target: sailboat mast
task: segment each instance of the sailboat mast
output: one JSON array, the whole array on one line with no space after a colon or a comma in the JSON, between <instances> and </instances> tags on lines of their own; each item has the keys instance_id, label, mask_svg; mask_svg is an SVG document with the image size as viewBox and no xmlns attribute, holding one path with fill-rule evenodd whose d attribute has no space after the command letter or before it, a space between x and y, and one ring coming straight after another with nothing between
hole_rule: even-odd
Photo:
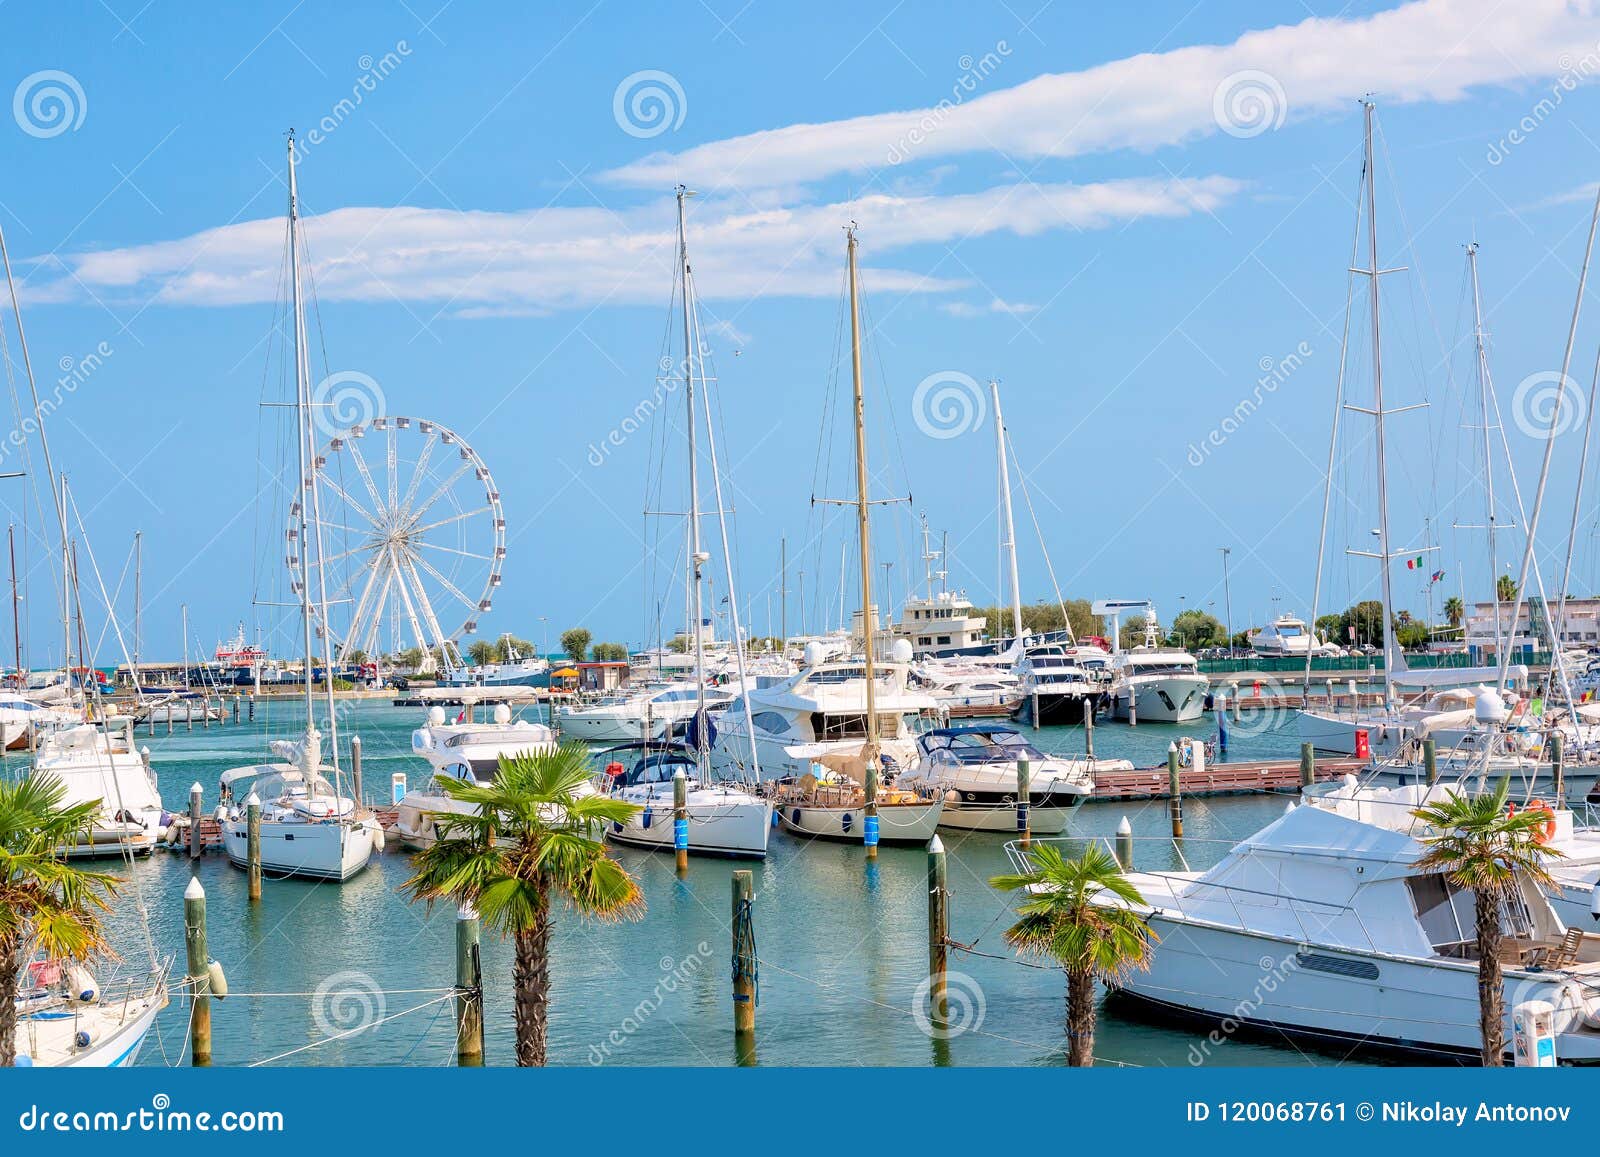
<instances>
[{"instance_id":1,"label":"sailboat mast","mask_svg":"<svg viewBox=\"0 0 1600 1157\"><path fill-rule=\"evenodd\" d=\"M870 537L870 506L868 494L868 470L864 420L864 396L862 380L857 271L857 242L853 227L847 231L852 373L861 591L863 648L865 678L866 740L861 755L866 766L869 807L873 806L873 789L879 750L879 733L876 706L876 682L872 612Z\"/></svg>"},{"instance_id":2,"label":"sailboat mast","mask_svg":"<svg viewBox=\"0 0 1600 1157\"><path fill-rule=\"evenodd\" d=\"M704 559L701 545L694 377L694 347L690 292L690 270L686 241L685 202L690 192L681 184L677 190L678 230L685 352L684 371L686 397L689 503L689 549L688 570L696 678L695 760L700 779L704 782L706 777L708 729L705 711L703 616L701 581L701 567Z\"/></svg>"},{"instance_id":3,"label":"sailboat mast","mask_svg":"<svg viewBox=\"0 0 1600 1157\"><path fill-rule=\"evenodd\" d=\"M136 692L140 691L139 665L142 606L142 531L136 531L134 540L135 570L132 676Z\"/></svg>"},{"instance_id":4,"label":"sailboat mast","mask_svg":"<svg viewBox=\"0 0 1600 1157\"><path fill-rule=\"evenodd\" d=\"M72 628L71 624L72 616L71 581L72 551L66 528L65 516L67 497L67 480L64 474L59 477L57 492L58 509L62 512L62 560L63 582L62 593L63 665L69 701L72 689Z\"/></svg>"},{"instance_id":5,"label":"sailboat mast","mask_svg":"<svg viewBox=\"0 0 1600 1157\"><path fill-rule=\"evenodd\" d=\"M20 598L16 567L16 558L14 534L14 524L8 526L8 550L10 565L15 659L17 675L17 688L26 687L26 680L23 674L22 661L22 651L20 631Z\"/></svg>"},{"instance_id":6,"label":"sailboat mast","mask_svg":"<svg viewBox=\"0 0 1600 1157\"><path fill-rule=\"evenodd\" d=\"M308 386L306 369L302 291L299 262L297 189L295 170L295 139L291 129L287 147L288 179L288 223L291 273L292 319L296 391L295 411L297 454L297 555L303 635L304 667L305 726L308 738L314 730L312 636L308 554L307 428L309 412ZM307 789L312 790L313 775L307 774Z\"/></svg>"},{"instance_id":7,"label":"sailboat mast","mask_svg":"<svg viewBox=\"0 0 1600 1157\"><path fill-rule=\"evenodd\" d=\"M1496 508L1489 419L1489 392L1491 387L1482 317L1480 288L1476 261L1479 245L1474 241L1466 247L1471 281L1474 313L1474 328L1480 408L1480 416L1485 472L1487 515L1485 524L1491 585L1490 589L1494 607L1494 626L1495 652L1498 659L1504 647L1500 601L1498 595L1498 576Z\"/></svg>"},{"instance_id":8,"label":"sailboat mast","mask_svg":"<svg viewBox=\"0 0 1600 1157\"><path fill-rule=\"evenodd\" d=\"M1377 492L1379 512L1379 539L1378 550L1381 572L1382 625L1384 660L1384 702L1391 707L1395 704L1393 675L1397 650L1392 627L1393 603L1387 493L1387 475L1381 345L1380 300L1379 287L1381 272L1378 262L1373 134L1374 103L1367 100L1364 104L1364 150L1367 179L1370 303L1373 354L1375 445L1377 460Z\"/></svg>"},{"instance_id":9,"label":"sailboat mast","mask_svg":"<svg viewBox=\"0 0 1600 1157\"><path fill-rule=\"evenodd\" d=\"M1023 632L1014 526L1004 425L997 381L991 379L989 383L994 414L998 465L999 490L1002 510L1001 549L1006 562L1012 615L1014 640L1022 640Z\"/></svg>"}]
</instances>

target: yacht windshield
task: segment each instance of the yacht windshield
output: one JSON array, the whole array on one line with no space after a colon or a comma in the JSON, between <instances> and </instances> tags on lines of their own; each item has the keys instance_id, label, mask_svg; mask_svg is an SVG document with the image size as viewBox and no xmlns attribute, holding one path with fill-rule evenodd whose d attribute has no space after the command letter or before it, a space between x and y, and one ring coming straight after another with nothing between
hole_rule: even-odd
<instances>
[{"instance_id":1,"label":"yacht windshield","mask_svg":"<svg viewBox=\"0 0 1600 1157\"><path fill-rule=\"evenodd\" d=\"M926 753L966 764L1001 762L1011 763L1021 758L1043 761L1046 757L1015 731L980 731L940 732L936 731L923 736L919 742Z\"/></svg>"}]
</instances>

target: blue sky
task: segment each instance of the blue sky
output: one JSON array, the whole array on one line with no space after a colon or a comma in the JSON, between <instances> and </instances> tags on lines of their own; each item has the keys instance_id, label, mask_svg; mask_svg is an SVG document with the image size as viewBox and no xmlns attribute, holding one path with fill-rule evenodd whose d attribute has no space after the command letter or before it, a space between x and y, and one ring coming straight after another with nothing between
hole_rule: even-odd
<instances>
[{"instance_id":1,"label":"blue sky","mask_svg":"<svg viewBox=\"0 0 1600 1157\"><path fill-rule=\"evenodd\" d=\"M1432 403L1391 423L1395 548L1433 539L1450 594L1484 595L1489 568L1479 540L1451 525L1482 521L1471 409L1470 315L1462 315L1463 243L1476 235L1503 422L1527 492L1538 467L1530 377L1559 369L1600 157L1600 16L1587 3L1153 4L1121 9L1071 4L780 5L723 0L678 6L455 4L254 5L207 13L161 1L12 3L0 7L0 77L15 99L0 129L0 220L19 275L33 358L48 391L57 367L108 348L48 426L112 583L136 529L144 532L146 654L177 652L181 602L205 647L252 612L256 575L280 553L260 498L261 398L282 248L284 130L302 133L300 178L321 323L313 374L362 374L373 408L437 420L462 433L492 469L509 522L504 582L479 630L534 636L582 623L599 637L643 642L673 566L673 531L643 529L660 431L591 453L653 388L670 310L674 182L696 188L689 221L736 515L738 579L759 631L773 618L780 535L807 576L806 625L820 625L822 588L837 602L840 532L809 507L833 380L845 222L858 221L870 310L869 409L879 493L915 496L911 508L880 507L878 546L894 604L920 572L914 516L951 535L951 579L982 603L997 596L993 435L970 386L996 376L1034 513L1017 497L1024 596L1051 597L1040 537L1068 597L1152 597L1165 618L1190 605L1224 612L1219 547L1230 547L1234 626L1310 605L1359 170L1362 93L1378 99L1380 256L1408 271L1384 278L1386 381L1393 403ZM1323 610L1375 591L1374 566L1344 557L1372 525L1370 443L1354 440L1340 463ZM1559 439L1542 544L1560 565L1582 426ZM52 635L43 555L29 551L33 660L45 662ZM926 379L954 388L956 436L929 436ZM1570 397L1586 397L1600 322L1591 309L1579 331ZM1584 512L1573 589L1594 588L1593 512ZM1426 595L1397 565L1397 598L1420 612ZM1351 365L1371 358L1359 312ZM1349 375L1353 399L1371 388L1365 365Z\"/></svg>"}]
</instances>

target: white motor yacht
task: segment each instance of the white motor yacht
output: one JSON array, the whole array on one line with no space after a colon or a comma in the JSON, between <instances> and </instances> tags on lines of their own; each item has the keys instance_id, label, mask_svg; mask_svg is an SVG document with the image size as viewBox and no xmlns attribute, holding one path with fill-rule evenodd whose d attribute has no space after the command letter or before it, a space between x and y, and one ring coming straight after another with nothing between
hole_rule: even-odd
<instances>
[{"instance_id":1,"label":"white motor yacht","mask_svg":"<svg viewBox=\"0 0 1600 1157\"><path fill-rule=\"evenodd\" d=\"M499 704L493 709L492 721L476 722L465 718L450 723L443 708L436 706L429 709L426 724L412 733L412 750L437 770L464 763L479 778L493 775L501 758L530 753L545 753L556 749L556 736L549 726L519 718L513 719L509 705Z\"/></svg>"},{"instance_id":2,"label":"white motor yacht","mask_svg":"<svg viewBox=\"0 0 1600 1157\"><path fill-rule=\"evenodd\" d=\"M1018 762L1029 761L1029 830L1040 835L1057 835L1066 829L1071 812L1092 795L1094 760L1048 756L1033 746L1020 732L1001 726L965 726L934 729L918 737L918 759L896 782L901 786L922 787L945 798L938 826L973 831L1016 832L1018 825ZM1132 769L1128 760L1101 761L1109 769Z\"/></svg>"},{"instance_id":3,"label":"white motor yacht","mask_svg":"<svg viewBox=\"0 0 1600 1157\"><path fill-rule=\"evenodd\" d=\"M614 696L592 704L565 705L557 709L557 723L562 736L590 744L614 744L632 741L661 740L667 738L676 726L684 723L694 715L701 693L694 684L680 682L657 688ZM707 711L717 711L726 706L732 697L726 689L707 686L703 692Z\"/></svg>"},{"instance_id":4,"label":"white motor yacht","mask_svg":"<svg viewBox=\"0 0 1600 1157\"><path fill-rule=\"evenodd\" d=\"M133 748L130 724L126 729L107 731L89 723L48 731L36 751L29 776L52 776L66 788L65 806L97 802L98 810L90 828L76 843L59 851L70 857L105 857L150 853L170 826L173 817L165 811L157 787L157 778L142 755Z\"/></svg>"},{"instance_id":5,"label":"white motor yacht","mask_svg":"<svg viewBox=\"0 0 1600 1157\"><path fill-rule=\"evenodd\" d=\"M1109 656L1097 648L1058 643L1025 646L1015 668L1018 681L1019 700L1012 717L1039 726L1083 726L1086 711L1095 711L1111 686L1106 665Z\"/></svg>"},{"instance_id":6,"label":"white motor yacht","mask_svg":"<svg viewBox=\"0 0 1600 1157\"><path fill-rule=\"evenodd\" d=\"M1179 648L1136 647L1113 654L1111 665L1116 680L1111 695L1113 718L1126 721L1135 715L1139 722L1184 723L1197 721L1203 714L1210 679L1198 672L1196 657Z\"/></svg>"},{"instance_id":7,"label":"white motor yacht","mask_svg":"<svg viewBox=\"0 0 1600 1157\"><path fill-rule=\"evenodd\" d=\"M1247 636L1248 644L1257 656L1272 658L1303 658L1309 655L1332 653L1337 648L1318 643L1304 621L1287 613L1280 616L1267 626L1253 630Z\"/></svg>"},{"instance_id":8,"label":"white motor yacht","mask_svg":"<svg viewBox=\"0 0 1600 1157\"><path fill-rule=\"evenodd\" d=\"M1011 672L954 660L927 660L912 669L910 680L912 686L931 695L942 713L949 718L1007 715L1020 701L1020 684L1016 675Z\"/></svg>"}]
</instances>

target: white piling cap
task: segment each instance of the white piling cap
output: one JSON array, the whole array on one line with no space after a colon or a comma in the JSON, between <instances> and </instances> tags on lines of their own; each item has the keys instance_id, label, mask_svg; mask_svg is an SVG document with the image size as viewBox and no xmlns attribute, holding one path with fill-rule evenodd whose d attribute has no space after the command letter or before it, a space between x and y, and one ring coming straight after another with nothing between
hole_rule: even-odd
<instances>
[{"instance_id":1,"label":"white piling cap","mask_svg":"<svg viewBox=\"0 0 1600 1157\"><path fill-rule=\"evenodd\" d=\"M1285 810L1285 814L1292 812L1296 806L1295 802L1291 800L1286 805Z\"/></svg>"},{"instance_id":2,"label":"white piling cap","mask_svg":"<svg viewBox=\"0 0 1600 1157\"><path fill-rule=\"evenodd\" d=\"M674 772L673 779L675 780L682 779L686 779L686 774L683 768L681 766Z\"/></svg>"},{"instance_id":3,"label":"white piling cap","mask_svg":"<svg viewBox=\"0 0 1600 1157\"><path fill-rule=\"evenodd\" d=\"M1178 749L1177 745L1175 741L1169 743L1169 747L1168 749L1169 753L1176 752Z\"/></svg>"},{"instance_id":4,"label":"white piling cap","mask_svg":"<svg viewBox=\"0 0 1600 1157\"><path fill-rule=\"evenodd\" d=\"M190 881L185 890L184 895L184 900L203 900L206 894L198 876L192 876Z\"/></svg>"},{"instance_id":5,"label":"white piling cap","mask_svg":"<svg viewBox=\"0 0 1600 1157\"><path fill-rule=\"evenodd\" d=\"M928 850L929 854L944 854L945 849L939 836L935 833L928 844Z\"/></svg>"},{"instance_id":6,"label":"white piling cap","mask_svg":"<svg viewBox=\"0 0 1600 1157\"><path fill-rule=\"evenodd\" d=\"M459 921L473 920L478 918L478 913L475 907L469 903L463 903L458 906L457 919Z\"/></svg>"},{"instance_id":7,"label":"white piling cap","mask_svg":"<svg viewBox=\"0 0 1600 1157\"><path fill-rule=\"evenodd\" d=\"M1131 823L1127 817L1123 815L1116 830L1116 834L1121 835L1132 835Z\"/></svg>"},{"instance_id":8,"label":"white piling cap","mask_svg":"<svg viewBox=\"0 0 1600 1157\"><path fill-rule=\"evenodd\" d=\"M351 746L360 746L362 741L360 735L353 735L350 740Z\"/></svg>"},{"instance_id":9,"label":"white piling cap","mask_svg":"<svg viewBox=\"0 0 1600 1157\"><path fill-rule=\"evenodd\" d=\"M202 794L203 790L202 786L199 782L195 782L190 789L190 794Z\"/></svg>"},{"instance_id":10,"label":"white piling cap","mask_svg":"<svg viewBox=\"0 0 1600 1157\"><path fill-rule=\"evenodd\" d=\"M247 808L261 805L261 799L253 789L247 796L244 803Z\"/></svg>"},{"instance_id":11,"label":"white piling cap","mask_svg":"<svg viewBox=\"0 0 1600 1157\"><path fill-rule=\"evenodd\" d=\"M150 755L150 750L148 746L144 746L140 748L140 752L142 756L147 757Z\"/></svg>"}]
</instances>

